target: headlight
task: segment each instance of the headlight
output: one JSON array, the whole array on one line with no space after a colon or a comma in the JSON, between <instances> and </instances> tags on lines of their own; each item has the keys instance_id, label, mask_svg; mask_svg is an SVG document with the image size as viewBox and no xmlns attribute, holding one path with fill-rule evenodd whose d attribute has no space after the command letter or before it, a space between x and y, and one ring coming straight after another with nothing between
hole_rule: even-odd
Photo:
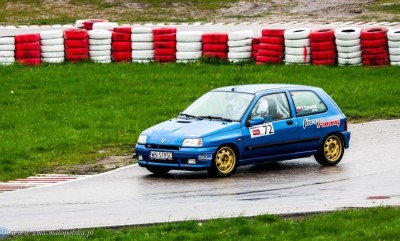
<instances>
[{"instance_id":1,"label":"headlight","mask_svg":"<svg viewBox=\"0 0 400 241\"><path fill-rule=\"evenodd\" d=\"M146 144L147 138L147 136L143 135L141 135L138 137L137 144Z\"/></svg>"},{"instance_id":2,"label":"headlight","mask_svg":"<svg viewBox=\"0 0 400 241\"><path fill-rule=\"evenodd\" d=\"M203 145L203 141L202 138L187 138L189 139L184 139L182 145L182 147L201 147Z\"/></svg>"}]
</instances>

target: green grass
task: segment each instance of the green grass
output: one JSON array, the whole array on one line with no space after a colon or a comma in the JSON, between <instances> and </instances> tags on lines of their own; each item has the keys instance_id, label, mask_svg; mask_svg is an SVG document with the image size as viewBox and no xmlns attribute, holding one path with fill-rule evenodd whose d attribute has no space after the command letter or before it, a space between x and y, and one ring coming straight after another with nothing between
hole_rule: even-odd
<instances>
[{"instance_id":1,"label":"green grass","mask_svg":"<svg viewBox=\"0 0 400 241\"><path fill-rule=\"evenodd\" d=\"M400 12L400 5L399 1L393 0L378 0L380 1L375 1L368 9L372 11L386 13L399 14Z\"/></svg>"},{"instance_id":2,"label":"green grass","mask_svg":"<svg viewBox=\"0 0 400 241\"><path fill-rule=\"evenodd\" d=\"M11 66L0 66L0 181L50 171L60 167L94 162L99 156L132 152L133 147L140 132L151 125L175 116L199 96L211 89L222 86L255 83L289 83L319 86L326 90L335 100L350 119L356 121L396 118L400 117L400 67L369 68L365 67L270 66L242 65L229 65L217 62L213 65L196 63L188 65L172 64L109 64L105 65L89 63L41 66L37 67ZM108 147L112 152L106 154L97 152Z\"/></svg>"},{"instance_id":3,"label":"green grass","mask_svg":"<svg viewBox=\"0 0 400 241\"><path fill-rule=\"evenodd\" d=\"M398 240L400 236L400 208L386 208L380 207L368 209L341 211L325 214L312 215L299 219L283 219L279 217L270 215L263 215L248 219L241 217L229 219L219 219L202 222L198 221L187 221L179 223L172 223L150 226L115 229L106 229L82 230L81 233L91 234L88 238L76 235L63 237L58 236L29 236L15 237L11 240L58 240L62 237L63 240L133 240L137 241L142 240L157 240L161 241L168 240L174 241L183 240L196 240L200 241L207 240L269 240L274 241L285 240L293 240L297 241L306 240L330 241L341 240L363 241L372 240Z\"/></svg>"}]
</instances>

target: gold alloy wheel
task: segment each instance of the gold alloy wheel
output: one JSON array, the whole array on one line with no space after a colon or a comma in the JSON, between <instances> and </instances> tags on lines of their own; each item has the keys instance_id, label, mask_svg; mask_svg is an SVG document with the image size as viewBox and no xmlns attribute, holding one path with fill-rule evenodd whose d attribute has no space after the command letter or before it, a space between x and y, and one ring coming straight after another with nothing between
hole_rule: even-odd
<instances>
[{"instance_id":1,"label":"gold alloy wheel","mask_svg":"<svg viewBox=\"0 0 400 241\"><path fill-rule=\"evenodd\" d=\"M327 161L331 162L335 162L339 160L342 154L343 150L343 146L341 141L339 137L335 135L331 135L325 140L324 147L324 154Z\"/></svg>"},{"instance_id":2,"label":"gold alloy wheel","mask_svg":"<svg viewBox=\"0 0 400 241\"><path fill-rule=\"evenodd\" d=\"M233 149L225 146L225 147L220 148L216 154L216 158L215 161L217 170L223 174L227 174L231 173L234 169L236 165L236 155Z\"/></svg>"}]
</instances>

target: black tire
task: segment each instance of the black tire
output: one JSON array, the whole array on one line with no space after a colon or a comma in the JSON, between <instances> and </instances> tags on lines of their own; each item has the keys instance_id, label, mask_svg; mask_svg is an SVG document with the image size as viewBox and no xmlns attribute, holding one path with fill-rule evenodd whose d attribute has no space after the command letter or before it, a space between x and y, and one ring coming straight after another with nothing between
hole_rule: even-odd
<instances>
[{"instance_id":1,"label":"black tire","mask_svg":"<svg viewBox=\"0 0 400 241\"><path fill-rule=\"evenodd\" d=\"M219 148L218 149L214 156L209 172L212 176L221 177L226 177L232 175L235 171L237 167L238 161L238 157L237 153L235 149L229 146L223 146Z\"/></svg>"},{"instance_id":2,"label":"black tire","mask_svg":"<svg viewBox=\"0 0 400 241\"><path fill-rule=\"evenodd\" d=\"M164 175L168 173L171 169L170 168L162 167L146 167L146 169L156 175Z\"/></svg>"},{"instance_id":3,"label":"black tire","mask_svg":"<svg viewBox=\"0 0 400 241\"><path fill-rule=\"evenodd\" d=\"M321 165L326 166L333 166L338 164L341 160L343 156L344 152L344 146L342 137L338 134L330 134L325 138L320 147L316 155L315 156L316 161Z\"/></svg>"}]
</instances>

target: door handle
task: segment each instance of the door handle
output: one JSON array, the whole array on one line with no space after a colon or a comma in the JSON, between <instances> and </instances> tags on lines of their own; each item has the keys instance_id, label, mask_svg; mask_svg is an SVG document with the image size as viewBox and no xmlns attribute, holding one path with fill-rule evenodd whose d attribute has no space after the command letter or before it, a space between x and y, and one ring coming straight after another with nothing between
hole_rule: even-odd
<instances>
[{"instance_id":1,"label":"door handle","mask_svg":"<svg viewBox=\"0 0 400 241\"><path fill-rule=\"evenodd\" d=\"M287 125L292 125L293 124L293 120L288 120L286 121Z\"/></svg>"}]
</instances>

